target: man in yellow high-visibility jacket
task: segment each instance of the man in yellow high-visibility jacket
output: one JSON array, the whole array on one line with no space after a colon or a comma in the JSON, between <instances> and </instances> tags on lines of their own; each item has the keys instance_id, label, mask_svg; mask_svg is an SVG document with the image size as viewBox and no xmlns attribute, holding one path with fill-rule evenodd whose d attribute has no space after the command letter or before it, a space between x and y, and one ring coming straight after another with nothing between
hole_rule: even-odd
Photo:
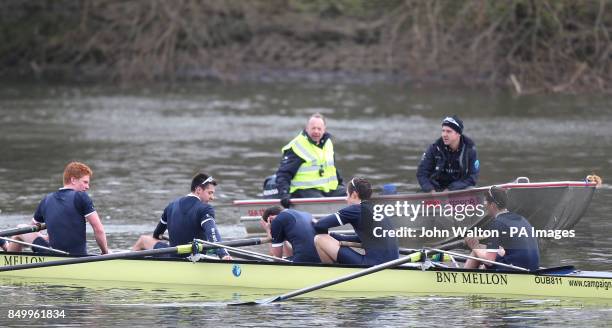
<instances>
[{"instance_id":1,"label":"man in yellow high-visibility jacket","mask_svg":"<svg viewBox=\"0 0 612 328\"><path fill-rule=\"evenodd\" d=\"M333 145L330 134L326 132L325 118L321 114L317 113L310 117L304 130L286 145L282 149L283 156L276 174L276 184L281 204L287 208L291 206L290 198L333 197L346 196L340 173L335 165L335 157Z\"/></svg>"}]
</instances>

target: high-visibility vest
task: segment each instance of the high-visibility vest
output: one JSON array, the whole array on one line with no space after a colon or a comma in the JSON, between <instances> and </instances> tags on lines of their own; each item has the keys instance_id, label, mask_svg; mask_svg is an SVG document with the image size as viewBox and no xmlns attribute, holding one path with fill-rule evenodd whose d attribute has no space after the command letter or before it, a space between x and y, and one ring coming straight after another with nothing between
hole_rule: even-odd
<instances>
[{"instance_id":1,"label":"high-visibility vest","mask_svg":"<svg viewBox=\"0 0 612 328\"><path fill-rule=\"evenodd\" d=\"M287 149L290 149L305 162L301 165L291 181L290 188L290 193L300 189L317 189L326 192L337 189L338 183L336 169L334 165L334 151L331 139L327 140L322 148L312 144L304 134L301 133L281 149L283 154Z\"/></svg>"}]
</instances>

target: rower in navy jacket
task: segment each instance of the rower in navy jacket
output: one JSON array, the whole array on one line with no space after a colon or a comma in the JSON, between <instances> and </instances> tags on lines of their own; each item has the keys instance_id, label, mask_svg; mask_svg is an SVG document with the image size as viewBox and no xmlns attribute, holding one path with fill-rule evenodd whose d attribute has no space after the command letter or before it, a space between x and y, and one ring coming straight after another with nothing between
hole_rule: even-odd
<instances>
[{"instance_id":1,"label":"rower in navy jacket","mask_svg":"<svg viewBox=\"0 0 612 328\"><path fill-rule=\"evenodd\" d=\"M2 239L0 239L0 248L5 251L7 250L6 241Z\"/></svg>"},{"instance_id":2,"label":"rower in navy jacket","mask_svg":"<svg viewBox=\"0 0 612 328\"><path fill-rule=\"evenodd\" d=\"M31 225L46 223L48 235L44 235L39 232L35 232L12 236L15 240L44 247L48 247L67 252L73 255L87 255L86 223L90 224L93 230L95 239L102 254L107 254L109 250L103 225L91 199L87 193L93 173L91 169L83 163L77 162L71 162L64 168L63 179L63 187L52 193L47 194L40 202L33 217ZM8 251L21 252L24 246L14 242L10 242L7 247ZM50 251L35 247L31 247L33 252L42 253L47 253ZM17 225L22 228L28 225Z\"/></svg>"},{"instance_id":3,"label":"rower in navy jacket","mask_svg":"<svg viewBox=\"0 0 612 328\"><path fill-rule=\"evenodd\" d=\"M213 208L208 202L214 200L215 187L217 183L212 177L200 172L192 179L191 188L191 193L183 197L178 198L171 202L165 209L158 224L153 233L153 236L147 235L142 235L131 249L135 251L139 250L163 248L191 243L194 238L216 243L223 241L215 224L215 213ZM231 260L231 258L225 249L220 248L215 251L219 258L226 260ZM164 233L168 229L170 244L161 241L161 237Z\"/></svg>"},{"instance_id":4,"label":"rower in navy jacket","mask_svg":"<svg viewBox=\"0 0 612 328\"><path fill-rule=\"evenodd\" d=\"M321 262L314 244L315 231L312 225L312 216L310 213L289 209L284 209L279 206L273 206L265 210L262 216L263 223L262 225L272 240L271 251L271 256L282 257L286 240L291 244L292 255L288 259L298 263L319 263Z\"/></svg>"},{"instance_id":5,"label":"rower in navy jacket","mask_svg":"<svg viewBox=\"0 0 612 328\"><path fill-rule=\"evenodd\" d=\"M465 238L466 245L472 250L471 256L525 268L533 271L539 269L539 249L537 239L532 233L532 226L525 218L518 214L510 212L506 209L507 199L506 191L500 187L493 186L485 193L487 214L495 218L487 229L499 232L499 237L495 237L489 238L486 244L480 244L478 239L474 238ZM475 269L482 265L480 261L469 259L465 264L465 268ZM511 228L515 228L519 231L523 230L527 235L511 234ZM500 267L501 270L509 270L503 267ZM489 265L483 263L485 267ZM491 268L495 269L497 267L493 266Z\"/></svg>"},{"instance_id":6,"label":"rower in navy jacket","mask_svg":"<svg viewBox=\"0 0 612 328\"><path fill-rule=\"evenodd\" d=\"M347 186L347 201L350 205L333 214L327 216L314 223L314 227L317 234L315 238L315 245L320 258L323 263L333 263L367 265L371 266L399 258L398 243L396 237L374 237L373 230L378 227L387 230L394 229L386 217L379 221L373 220L373 206L370 200L372 189L370 183L364 178L353 178ZM348 236L336 233L327 234L329 228L340 226L346 224L351 224L357 234ZM363 255L346 246L341 246L341 241L359 242L366 253Z\"/></svg>"}]
</instances>

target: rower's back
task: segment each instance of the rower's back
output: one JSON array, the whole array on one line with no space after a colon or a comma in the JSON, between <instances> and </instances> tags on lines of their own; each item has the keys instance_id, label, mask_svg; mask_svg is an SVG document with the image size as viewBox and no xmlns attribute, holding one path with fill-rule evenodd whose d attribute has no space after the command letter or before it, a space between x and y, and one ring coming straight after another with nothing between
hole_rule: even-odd
<instances>
[{"instance_id":1,"label":"rower's back","mask_svg":"<svg viewBox=\"0 0 612 328\"><path fill-rule=\"evenodd\" d=\"M397 238L393 236L376 237L373 233L377 227L383 230L391 230L394 228L390 220L386 217L381 220L373 220L373 205L371 201L363 201L359 204L355 204L340 210L338 213L343 223L348 223L353 227L365 251L364 265L375 265L399 258L399 251Z\"/></svg>"},{"instance_id":2,"label":"rower's back","mask_svg":"<svg viewBox=\"0 0 612 328\"><path fill-rule=\"evenodd\" d=\"M162 220L167 224L170 242L170 246L174 246L192 243L194 238L203 240L207 240L203 226L208 219L214 221L215 216L213 207L208 204L203 204L196 196L188 195L177 199L170 203L166 208L162 216Z\"/></svg>"},{"instance_id":3,"label":"rower's back","mask_svg":"<svg viewBox=\"0 0 612 328\"><path fill-rule=\"evenodd\" d=\"M489 230L496 230L500 233L498 238L491 238L487 244L487 249L496 249L500 246L504 248L505 252L504 256L497 255L496 261L502 263L523 267L533 271L539 269L539 248L537 238L532 235L533 229L532 225L522 216L518 214L510 212L505 212L500 214L490 223Z\"/></svg>"},{"instance_id":4,"label":"rower's back","mask_svg":"<svg viewBox=\"0 0 612 328\"><path fill-rule=\"evenodd\" d=\"M321 263L314 244L315 231L312 225L312 221L313 217L310 213L299 211L292 209L286 209L279 213L277 217L271 223L272 246L281 244L286 240L291 243L293 251L293 262L308 263Z\"/></svg>"},{"instance_id":5,"label":"rower's back","mask_svg":"<svg viewBox=\"0 0 612 328\"><path fill-rule=\"evenodd\" d=\"M34 220L40 223L46 223L50 247L76 255L87 255L86 238L86 217L95 212L95 208L91 199L86 192L78 191L67 188L63 188L55 192L48 194L40 203L34 215Z\"/></svg>"}]
</instances>

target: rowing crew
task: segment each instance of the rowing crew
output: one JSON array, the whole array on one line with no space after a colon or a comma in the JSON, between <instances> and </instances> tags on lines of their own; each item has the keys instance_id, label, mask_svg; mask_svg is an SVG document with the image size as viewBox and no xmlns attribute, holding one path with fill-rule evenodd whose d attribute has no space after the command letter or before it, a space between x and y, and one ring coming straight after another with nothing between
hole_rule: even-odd
<instances>
[{"instance_id":1,"label":"rowing crew","mask_svg":"<svg viewBox=\"0 0 612 328\"><path fill-rule=\"evenodd\" d=\"M369 182L362 178L352 178L346 190L348 206L317 221L309 213L277 207L267 208L262 217L262 224L272 239L271 255L278 257L283 256L283 247L288 243L292 249L285 253L291 254L294 262L355 264L360 265L375 265L399 258L398 239L389 236L377 237L372 232L377 228L392 229L390 219L373 220L372 188ZM32 220L33 225L46 224L48 236L36 232L13 236L15 241L8 244L0 238L0 246L5 250L18 252L22 250L22 243L31 244L34 252L47 252L51 249L58 250L74 255L86 255L86 221L93 227L95 239L103 255L109 252L104 229L93 203L87 192L93 172L86 164L71 161L66 167L63 176L64 186L57 191L46 195L38 206ZM209 202L214 200L216 181L205 173L200 173L193 177L189 194L174 200L166 207L152 236L142 235L131 249L138 250L162 248L186 244L196 239L217 243L222 240L215 222L215 212ZM491 187L486 194L487 213L494 218L490 227L499 231L499 237L490 238L486 245L473 238L466 239L466 243L476 258L524 267L536 271L539 266L539 253L537 241L534 236L510 237L510 228L522 228L531 229L531 225L520 215L508 212L506 208L507 197L503 188ZM328 233L329 228L350 224L357 234L351 235ZM468 260L465 268L486 267L486 263L475 260ZM218 257L225 260L232 260L226 250L219 247L215 252ZM345 242L356 242L362 245L361 252L342 244ZM167 229L169 234L169 243L162 242L161 237Z\"/></svg>"},{"instance_id":2,"label":"rowing crew","mask_svg":"<svg viewBox=\"0 0 612 328\"><path fill-rule=\"evenodd\" d=\"M372 235L371 230L378 226L389 228L390 223L387 219L379 221L372 220L373 210L373 205L370 199L372 192L371 184L365 179L359 178L353 178L348 185L346 193L349 206L342 209L317 221L313 220L311 214L291 209L283 209L277 206L266 209L262 217L262 223L272 240L271 255L279 257L283 254L283 249L286 240L290 245L293 255L291 259L295 262L356 264L361 265L374 265L399 258L399 249L396 237L377 238ZM340 226L349 223L354 229L357 235L345 235L333 232L328 233L329 228ZM350 247L342 246L341 241L360 242L363 246L363 254Z\"/></svg>"},{"instance_id":3,"label":"rowing crew","mask_svg":"<svg viewBox=\"0 0 612 328\"><path fill-rule=\"evenodd\" d=\"M36 232L13 236L12 243L0 238L0 247L6 251L21 252L24 243L32 245L32 252L45 253L56 250L73 255L86 255L86 221L93 229L95 238L102 254L109 254L105 231L92 201L87 192L93 172L86 164L71 161L65 168L63 176L64 186L57 191L46 195L38 206L32 220L32 225L46 224L47 235ZM217 183L212 177L200 172L192 180L190 193L173 201L166 207L152 236L141 236L132 249L139 250L169 247L191 243L195 238L216 243L222 241L215 222L215 213L213 207L208 203L214 199L215 187ZM221 259L232 260L225 249L216 249L216 255ZM168 229L169 243L162 242L162 235Z\"/></svg>"},{"instance_id":4,"label":"rowing crew","mask_svg":"<svg viewBox=\"0 0 612 328\"><path fill-rule=\"evenodd\" d=\"M399 258L399 250L396 238L388 236L376 237L373 232L375 228L391 229L389 219L373 220L373 205L371 199L372 189L369 182L362 178L353 178L348 185L347 198L348 206L317 221L308 213L291 209L283 209L277 206L266 209L262 216L262 225L272 240L271 255L281 257L286 253L294 262L313 263L334 263L360 265L376 265ZM537 240L532 236L510 237L510 228L525 228L531 230L531 226L525 218L506 209L507 197L504 189L492 186L485 195L487 214L493 218L489 228L499 230L499 236L490 238L483 245L478 238L466 238L465 243L471 250L471 256L485 261L471 259L466 262L465 268L498 269L498 267L484 262L491 261L535 270L539 269L539 252ZM327 231L330 228L340 226L349 223L357 234L347 235ZM343 242L361 243L361 249L344 246ZM286 245L290 250L284 251Z\"/></svg>"}]
</instances>

